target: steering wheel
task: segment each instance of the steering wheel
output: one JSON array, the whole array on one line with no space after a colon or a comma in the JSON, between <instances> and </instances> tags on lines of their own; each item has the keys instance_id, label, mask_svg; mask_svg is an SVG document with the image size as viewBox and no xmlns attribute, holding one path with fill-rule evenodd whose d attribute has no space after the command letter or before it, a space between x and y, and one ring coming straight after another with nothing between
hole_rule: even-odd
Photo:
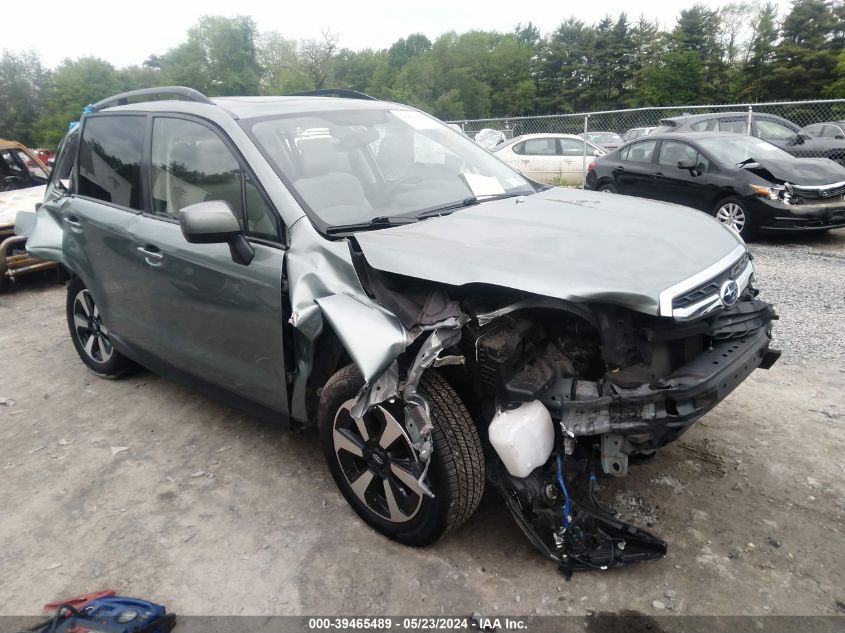
<instances>
[{"instance_id":1,"label":"steering wheel","mask_svg":"<svg viewBox=\"0 0 845 633\"><path fill-rule=\"evenodd\" d=\"M21 176L13 175L6 176L0 179L0 191L9 191L25 187L27 183Z\"/></svg>"}]
</instances>

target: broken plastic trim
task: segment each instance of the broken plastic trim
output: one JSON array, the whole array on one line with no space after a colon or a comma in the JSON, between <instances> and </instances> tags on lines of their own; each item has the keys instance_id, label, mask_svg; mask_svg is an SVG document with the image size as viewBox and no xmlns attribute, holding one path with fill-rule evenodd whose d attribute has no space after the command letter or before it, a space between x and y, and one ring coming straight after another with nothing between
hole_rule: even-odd
<instances>
[{"instance_id":1,"label":"broken plastic trim","mask_svg":"<svg viewBox=\"0 0 845 633\"><path fill-rule=\"evenodd\" d=\"M366 411L384 401L395 398L401 393L405 415L405 427L424 466L423 470L417 483L427 496L434 498L434 494L425 482L431 458L433 454L432 426L428 403L417 391L418 385L424 371L435 363L441 352L460 340L464 320L452 317L434 325L418 329L413 332L414 338L426 331L432 331L422 344L408 371L404 385L400 387L398 364L395 359L387 369L374 380L366 383L354 400L350 414L355 418L360 418Z\"/></svg>"},{"instance_id":2,"label":"broken plastic trim","mask_svg":"<svg viewBox=\"0 0 845 633\"><path fill-rule=\"evenodd\" d=\"M491 463L487 479L498 489L517 524L536 548L548 558L556 562L561 572L570 580L573 570L603 570L661 558L667 554L667 544L661 539L613 516L593 503L584 503L571 499L570 492L568 524L565 528L563 522L564 504L559 500L531 498L531 509L524 508L525 501L513 485L509 483L510 477L501 466Z\"/></svg>"}]
</instances>

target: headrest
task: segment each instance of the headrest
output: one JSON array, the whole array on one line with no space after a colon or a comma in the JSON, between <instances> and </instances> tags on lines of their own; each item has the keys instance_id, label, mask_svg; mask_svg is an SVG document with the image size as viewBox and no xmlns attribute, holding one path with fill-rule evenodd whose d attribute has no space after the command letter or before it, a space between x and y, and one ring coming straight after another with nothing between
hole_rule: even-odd
<instances>
[{"instance_id":1,"label":"headrest","mask_svg":"<svg viewBox=\"0 0 845 633\"><path fill-rule=\"evenodd\" d=\"M334 171L337 163L337 157L333 139L329 138L308 138L301 141L300 146L302 177L314 177L322 175L328 172Z\"/></svg>"}]
</instances>

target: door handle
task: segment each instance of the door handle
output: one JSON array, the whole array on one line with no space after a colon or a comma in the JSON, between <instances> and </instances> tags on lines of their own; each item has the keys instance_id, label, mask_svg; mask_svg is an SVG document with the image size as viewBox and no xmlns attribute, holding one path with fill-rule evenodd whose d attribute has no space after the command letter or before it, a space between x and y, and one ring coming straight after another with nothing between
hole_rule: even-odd
<instances>
[{"instance_id":1,"label":"door handle","mask_svg":"<svg viewBox=\"0 0 845 633\"><path fill-rule=\"evenodd\" d=\"M164 256L158 248L152 245L138 246L137 250L144 255L146 263L151 266L160 266Z\"/></svg>"},{"instance_id":2,"label":"door handle","mask_svg":"<svg viewBox=\"0 0 845 633\"><path fill-rule=\"evenodd\" d=\"M613 169L613 172L617 173L626 171L625 170L624 167L620 166L618 166Z\"/></svg>"},{"instance_id":3,"label":"door handle","mask_svg":"<svg viewBox=\"0 0 845 633\"><path fill-rule=\"evenodd\" d=\"M67 216L62 219L73 231L78 233L82 231L82 225L75 216Z\"/></svg>"},{"instance_id":4,"label":"door handle","mask_svg":"<svg viewBox=\"0 0 845 633\"><path fill-rule=\"evenodd\" d=\"M661 172L657 172L652 176L655 177L662 177L665 175Z\"/></svg>"}]
</instances>

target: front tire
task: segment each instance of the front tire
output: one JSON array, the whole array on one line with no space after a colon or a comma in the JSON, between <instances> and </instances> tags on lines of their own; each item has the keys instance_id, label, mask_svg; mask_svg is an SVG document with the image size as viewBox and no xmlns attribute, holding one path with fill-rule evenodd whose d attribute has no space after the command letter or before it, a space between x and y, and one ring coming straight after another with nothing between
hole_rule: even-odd
<instances>
[{"instance_id":1,"label":"front tire","mask_svg":"<svg viewBox=\"0 0 845 633\"><path fill-rule=\"evenodd\" d=\"M72 278L67 287L66 315L71 338L78 354L83 362L97 375L108 378L116 378L127 372L133 365L131 361L114 349L108 329L103 322L94 298L79 278Z\"/></svg>"},{"instance_id":2,"label":"front tire","mask_svg":"<svg viewBox=\"0 0 845 633\"><path fill-rule=\"evenodd\" d=\"M723 199L717 203L713 211L713 215L719 222L732 229L746 241L752 238L754 234L754 228L752 219L746 204L738 197L732 196Z\"/></svg>"},{"instance_id":3,"label":"front tire","mask_svg":"<svg viewBox=\"0 0 845 633\"><path fill-rule=\"evenodd\" d=\"M321 442L330 472L347 502L366 523L389 538L411 546L429 545L467 520L477 508L484 490L485 474L483 451L474 423L465 406L450 385L432 371L424 372L417 392L429 403L433 432L434 450L428 472L427 484L435 495L433 499L425 495L417 483L423 466L405 430L401 403L382 403L371 409L360 419L351 418L350 407L364 383L358 369L351 365L342 369L329 379L322 392L318 416Z\"/></svg>"}]
</instances>

